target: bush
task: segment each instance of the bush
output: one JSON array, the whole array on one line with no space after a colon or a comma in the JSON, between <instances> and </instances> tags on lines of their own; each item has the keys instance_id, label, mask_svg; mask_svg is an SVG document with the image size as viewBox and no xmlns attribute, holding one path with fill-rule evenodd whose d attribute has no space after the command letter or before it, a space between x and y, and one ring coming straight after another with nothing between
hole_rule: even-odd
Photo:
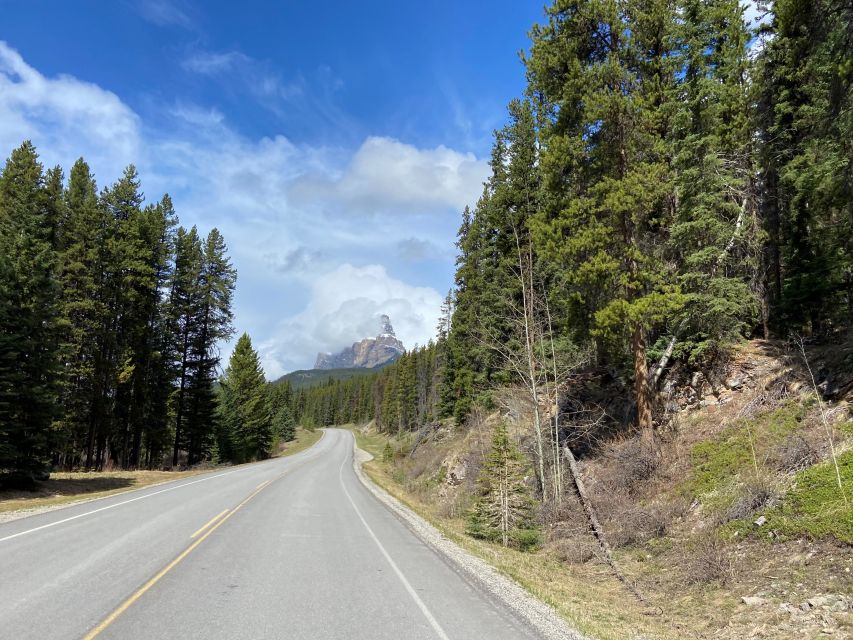
<instances>
[{"instance_id":1,"label":"bush","mask_svg":"<svg viewBox=\"0 0 853 640\"><path fill-rule=\"evenodd\" d=\"M600 481L611 489L628 491L634 493L638 487L648 482L653 476L658 467L660 459L659 453L638 437L627 439L609 444L604 452L605 466L598 475Z\"/></svg>"},{"instance_id":2,"label":"bush","mask_svg":"<svg viewBox=\"0 0 853 640\"><path fill-rule=\"evenodd\" d=\"M734 579L735 567L728 550L722 541L709 533L698 538L690 546L685 569L685 579L688 584L705 584L711 582L719 582L722 586Z\"/></svg>"},{"instance_id":3,"label":"bush","mask_svg":"<svg viewBox=\"0 0 853 640\"><path fill-rule=\"evenodd\" d=\"M509 531L510 541L510 545L522 551L528 551L533 549L541 543L541 532L537 529L514 529Z\"/></svg>"},{"instance_id":4,"label":"bush","mask_svg":"<svg viewBox=\"0 0 853 640\"><path fill-rule=\"evenodd\" d=\"M799 434L792 434L772 450L769 456L769 461L772 466L779 471L787 473L795 473L816 464L820 458L819 450Z\"/></svg>"},{"instance_id":5,"label":"bush","mask_svg":"<svg viewBox=\"0 0 853 640\"><path fill-rule=\"evenodd\" d=\"M557 558L562 562L569 564L583 564L595 558L598 553L598 546L590 534L586 534L576 538L564 539L558 540L551 544L551 549Z\"/></svg>"}]
</instances>

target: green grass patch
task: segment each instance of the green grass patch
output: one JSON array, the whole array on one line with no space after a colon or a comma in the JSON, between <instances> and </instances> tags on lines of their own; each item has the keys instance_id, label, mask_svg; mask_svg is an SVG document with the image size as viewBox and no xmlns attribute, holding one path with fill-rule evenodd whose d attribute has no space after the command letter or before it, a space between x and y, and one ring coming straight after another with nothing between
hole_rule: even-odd
<instances>
[{"instance_id":1,"label":"green grass patch","mask_svg":"<svg viewBox=\"0 0 853 640\"><path fill-rule=\"evenodd\" d=\"M796 474L793 486L781 503L766 513L768 522L761 530L775 530L783 538L806 536L814 539L833 538L853 545L853 450L849 450L838 457L838 464L843 488L847 496L846 503L837 483L835 468L831 461L816 465Z\"/></svg>"},{"instance_id":2,"label":"green grass patch","mask_svg":"<svg viewBox=\"0 0 853 640\"><path fill-rule=\"evenodd\" d=\"M690 452L691 476L679 486L682 492L690 497L715 495L705 502L714 506L726 506L732 493L731 489L740 475L746 472L754 472L756 462L760 466L770 450L800 428L802 421L807 414L809 405L803 402L789 401L779 408L749 419L738 419L714 439L696 444Z\"/></svg>"}]
</instances>

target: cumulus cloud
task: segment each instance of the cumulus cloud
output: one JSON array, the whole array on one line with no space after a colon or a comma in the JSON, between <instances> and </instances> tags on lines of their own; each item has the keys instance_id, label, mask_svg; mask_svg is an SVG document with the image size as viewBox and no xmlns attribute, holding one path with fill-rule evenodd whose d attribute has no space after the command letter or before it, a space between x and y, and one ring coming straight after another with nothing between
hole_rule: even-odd
<instances>
[{"instance_id":1,"label":"cumulus cloud","mask_svg":"<svg viewBox=\"0 0 853 640\"><path fill-rule=\"evenodd\" d=\"M357 150L297 144L280 134L251 140L235 131L219 109L178 102L162 106L163 125L158 129L145 122L113 92L70 76L47 77L26 63L16 51L0 41L0 150L7 154L25 138L33 139L46 165L60 164L67 169L81 155L91 164L102 187L118 177L126 164L136 163L149 201L170 192L183 225L197 225L203 234L216 225L223 232L239 276L235 310L237 329L249 332L260 349L269 377L312 365L317 351L334 351L376 332L376 319L381 312L390 315L401 338L408 348L432 338L447 273L433 282L429 273L417 272L418 285L398 279L407 262L421 259L454 238L459 207L478 194L486 163L445 147L422 149L388 138L368 138ZM316 192L319 208L300 189L308 178L326 183L326 192ZM379 212L421 211L408 216L378 215L365 222L365 209Z\"/></svg>"},{"instance_id":2,"label":"cumulus cloud","mask_svg":"<svg viewBox=\"0 0 853 640\"><path fill-rule=\"evenodd\" d=\"M138 116L113 93L97 86L66 75L47 78L25 62L19 54L0 40L0 148L6 153L26 139L31 139L42 152L44 160L50 165L60 163L68 167L79 155L84 155L99 174L117 176L122 167L132 162L140 163L144 155Z\"/></svg>"},{"instance_id":3,"label":"cumulus cloud","mask_svg":"<svg viewBox=\"0 0 853 640\"><path fill-rule=\"evenodd\" d=\"M292 197L303 203L324 203L331 207L343 205L350 209L368 213L408 212L421 213L429 210L451 208L459 209L476 200L489 173L488 164L469 153L461 153L443 146L432 149L422 149L387 137L370 137L362 144L343 172L336 174L309 174L296 181L292 189Z\"/></svg>"},{"instance_id":4,"label":"cumulus cloud","mask_svg":"<svg viewBox=\"0 0 853 640\"><path fill-rule=\"evenodd\" d=\"M384 266L374 264L361 267L343 264L307 283L310 293L310 300L302 312L281 322L274 337L261 344L264 368L271 377L313 361L314 356L321 351L339 351L364 337L377 335L379 315L387 314L391 319L398 337L409 349L416 344L424 344L434 336L442 297L432 288L413 286L390 276Z\"/></svg>"}]
</instances>

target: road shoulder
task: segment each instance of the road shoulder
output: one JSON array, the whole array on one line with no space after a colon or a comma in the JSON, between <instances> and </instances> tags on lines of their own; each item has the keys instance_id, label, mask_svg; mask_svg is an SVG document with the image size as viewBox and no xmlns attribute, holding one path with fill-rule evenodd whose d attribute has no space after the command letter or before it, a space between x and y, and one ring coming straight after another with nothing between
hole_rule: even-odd
<instances>
[{"instance_id":1,"label":"road shoulder","mask_svg":"<svg viewBox=\"0 0 853 640\"><path fill-rule=\"evenodd\" d=\"M361 483L385 506L402 521L417 537L451 563L456 569L502 605L538 631L545 638L556 640L584 640L584 636L569 626L553 608L537 599L515 582L503 575L485 561L467 552L445 536L436 528L369 478L362 468L362 464L374 458L371 454L359 448L353 437L353 468Z\"/></svg>"}]
</instances>

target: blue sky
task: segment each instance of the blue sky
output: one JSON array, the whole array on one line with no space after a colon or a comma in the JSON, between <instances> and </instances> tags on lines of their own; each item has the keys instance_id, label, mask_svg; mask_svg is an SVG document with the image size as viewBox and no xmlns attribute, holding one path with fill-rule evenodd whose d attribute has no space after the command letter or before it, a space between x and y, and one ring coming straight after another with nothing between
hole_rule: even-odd
<instances>
[{"instance_id":1,"label":"blue sky","mask_svg":"<svg viewBox=\"0 0 853 640\"><path fill-rule=\"evenodd\" d=\"M524 72L517 53L527 45L527 31L543 12L540 1L349 2L140 0L82 1L0 0L0 153L6 155L26 137L35 141L45 163L69 166L81 154L91 163L101 186L112 182L128 162L138 165L146 195L152 200L169 191L183 224L223 230L240 277L235 305L237 329L251 333L269 377L312 365L317 350L337 350L375 331L377 315L388 312L407 347L432 337L441 299L452 283L455 233L462 207L475 202L485 178L492 130L503 123L506 103L524 89Z\"/></svg>"}]
</instances>

